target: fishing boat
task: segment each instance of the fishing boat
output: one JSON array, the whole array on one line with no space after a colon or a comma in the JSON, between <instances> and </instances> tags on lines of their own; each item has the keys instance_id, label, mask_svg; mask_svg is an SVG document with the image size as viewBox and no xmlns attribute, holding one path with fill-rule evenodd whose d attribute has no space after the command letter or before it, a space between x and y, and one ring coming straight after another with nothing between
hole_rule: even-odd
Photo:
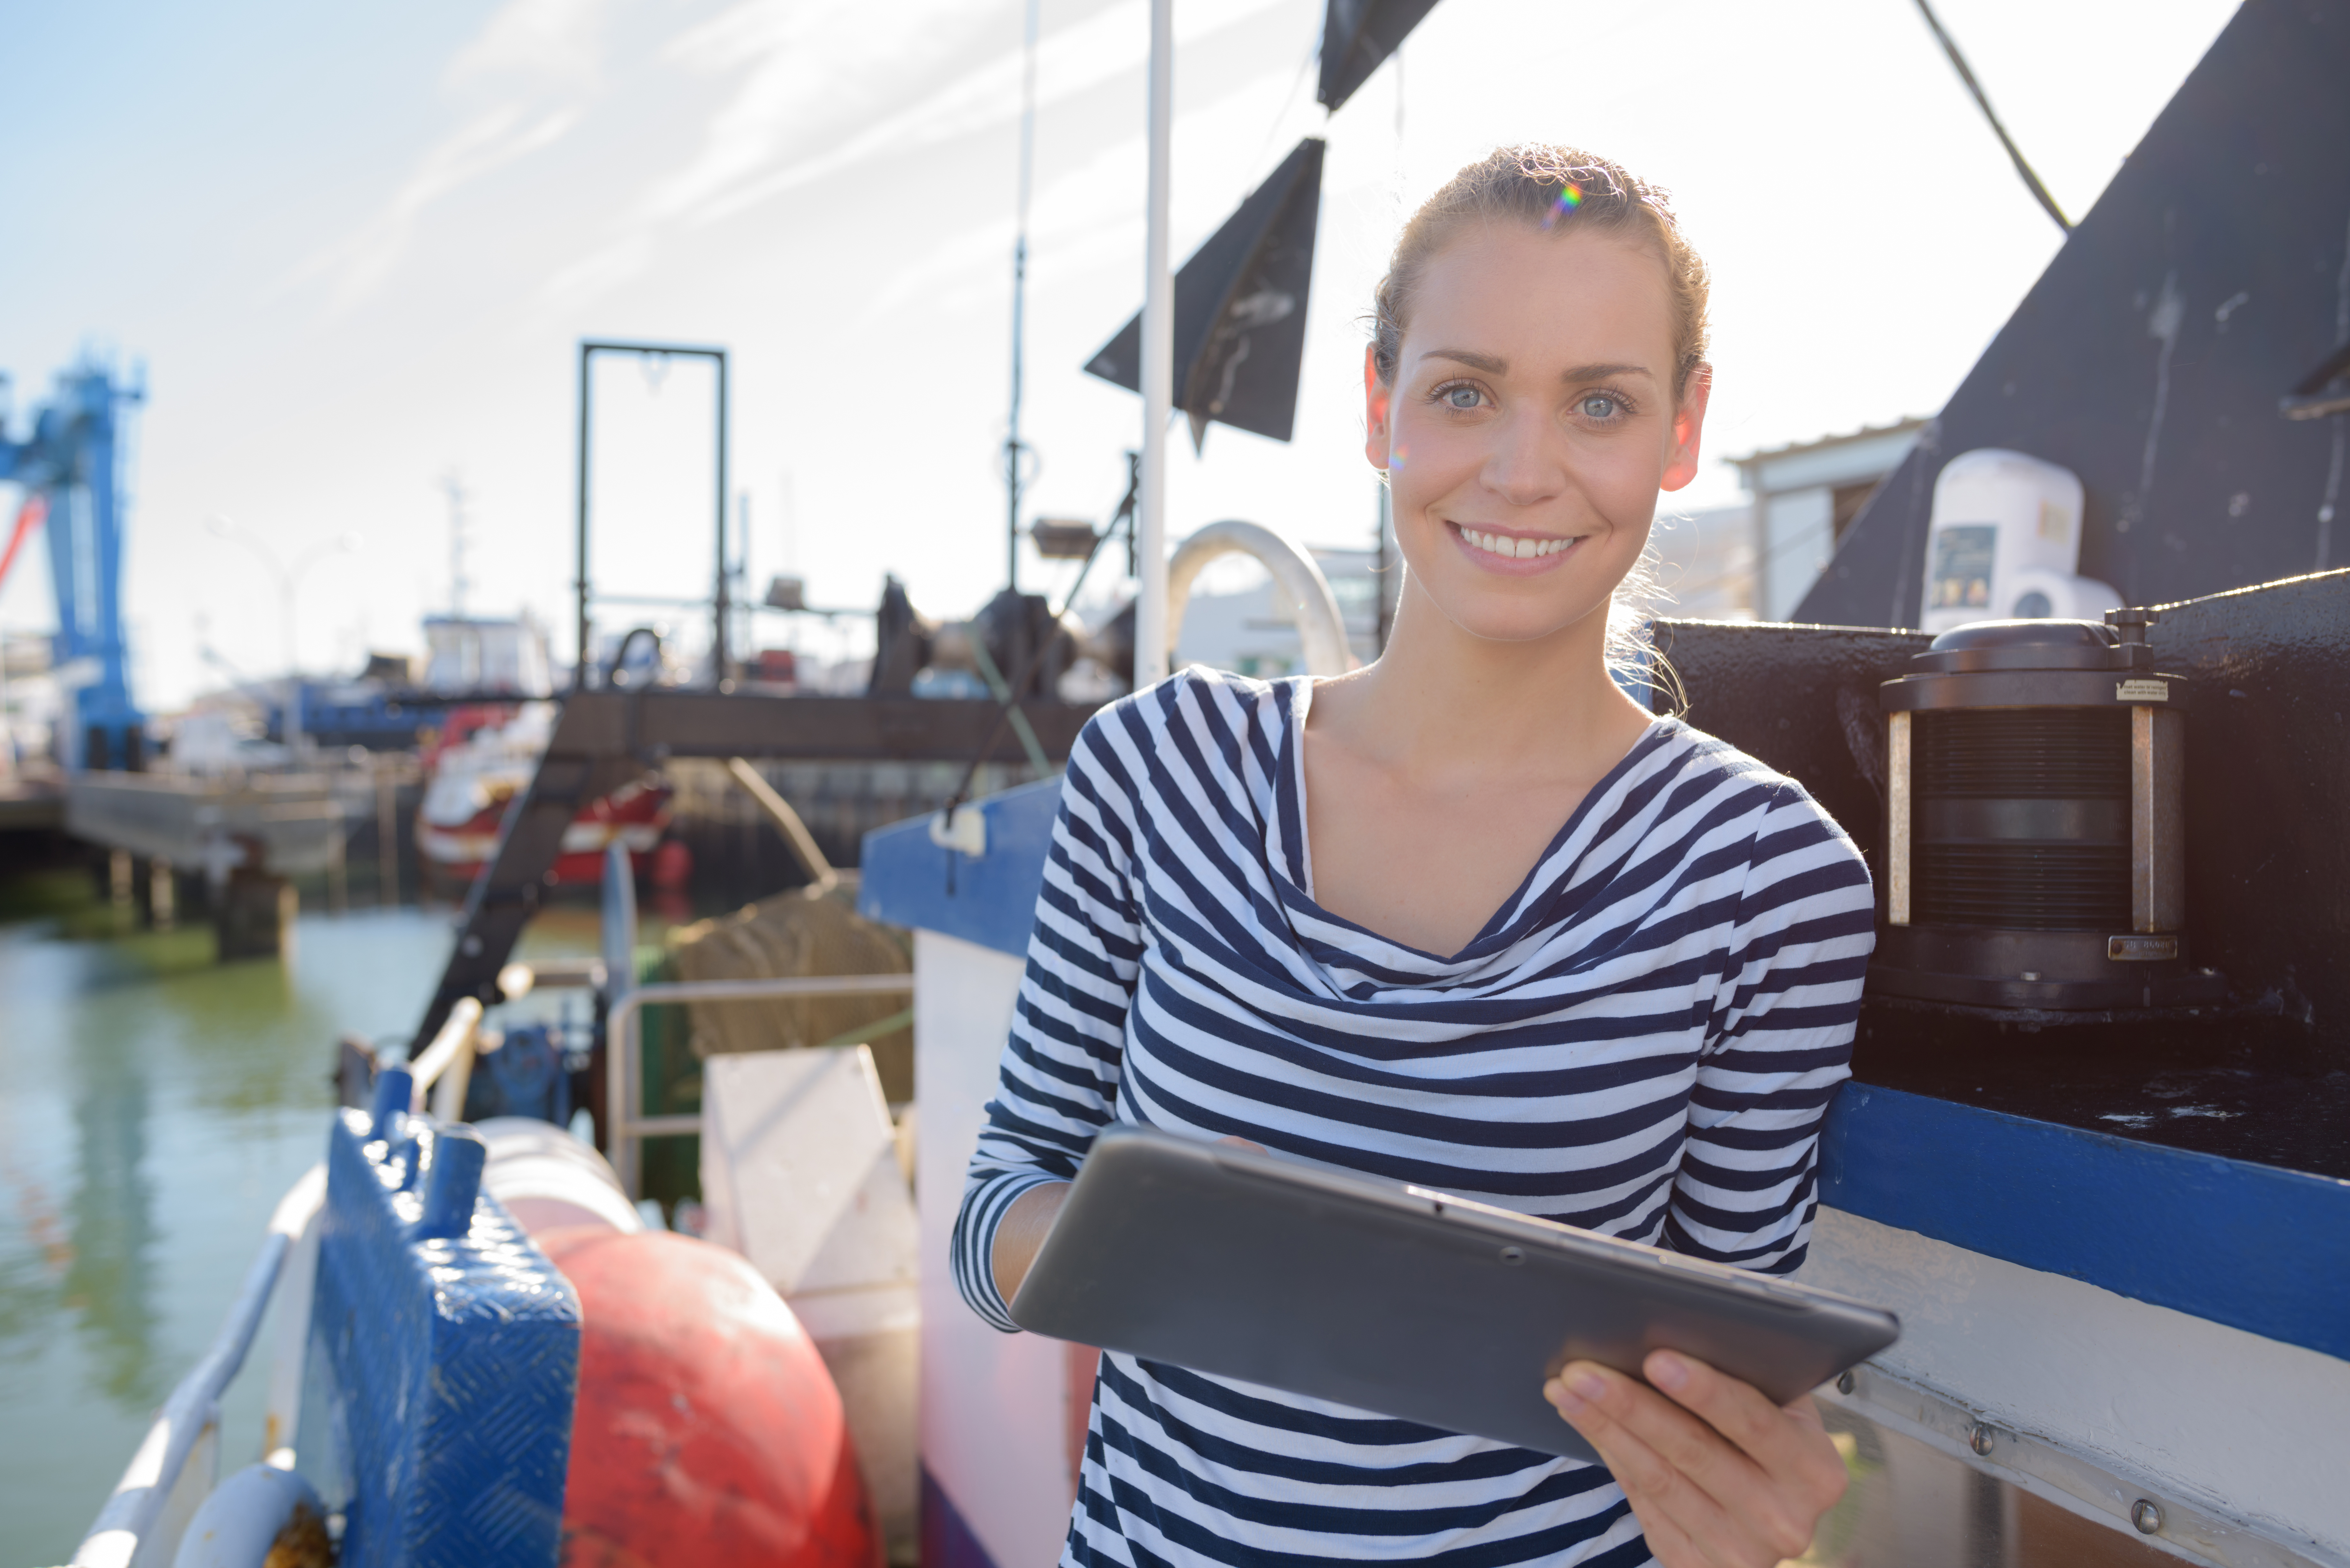
<instances>
[{"instance_id":1,"label":"fishing boat","mask_svg":"<svg viewBox=\"0 0 2350 1568\"><path fill-rule=\"evenodd\" d=\"M2350 405L2350 271L2339 193L2350 185L2350 25L2324 8L2254 4L2241 9L1945 408L1856 520L1790 623L1651 622L1652 670L1670 664L1692 722L1801 783L1871 857L1879 925L1853 1068L1824 1130L1809 1279L1898 1311L1903 1339L1817 1394L1854 1483L1802 1561L1814 1565L2350 1564L2350 979L2337 961L2350 932L2350 572L2327 569ZM504 820L413 1052L337 1116L323 1164L286 1195L219 1341L169 1400L75 1563L258 1562L270 1542L368 1564L655 1561L650 1542L716 1541L708 1499L765 1476L775 1526L703 1551L730 1562L868 1562L890 1548L848 1408L855 1355L919 1340L918 1556L926 1568L991 1568L1052 1560L1075 1492L1093 1351L989 1329L955 1302L941 1260L1019 986L1057 794L1047 779L868 836L857 908L911 935L911 971L642 983L626 851L606 845L602 960L544 976L509 961L579 807L661 755L1018 757L1004 716L1046 757L1064 757L1086 710L1016 692L1004 702L580 691L568 698ZM698 1110L654 1101L647 1079L646 1010L674 1004L911 994L917 1108L887 1104L858 1043L754 1054L704 1078ZM558 981L597 989L596 1149L547 1124L466 1125L490 1008ZM1139 339L1147 435L1138 489L1134 683L1164 675L1186 565L1165 547L1161 446L1178 388L1164 232L1165 77L1155 75L1153 247ZM217 1485L210 1412L276 1298L265 1452ZM650 1234L639 1215L651 1140L698 1137L710 1241ZM773 1353L765 1382L740 1380L721 1327L742 1323ZM1312 673L1336 674L1345 634L1333 606L1304 639ZM1924 630L1928 609L1989 609L2001 618Z\"/></svg>"},{"instance_id":2,"label":"fishing boat","mask_svg":"<svg viewBox=\"0 0 2350 1568\"><path fill-rule=\"evenodd\" d=\"M457 890L469 886L494 857L506 810L533 777L552 731L553 705L539 701L522 704L508 713L479 703L451 709L442 734L422 753L427 780L416 814L416 849L435 883ZM654 774L625 781L581 806L566 830L552 873L556 884L592 886L601 877L607 850L617 845L634 860L652 855L669 826L671 789Z\"/></svg>"}]
</instances>

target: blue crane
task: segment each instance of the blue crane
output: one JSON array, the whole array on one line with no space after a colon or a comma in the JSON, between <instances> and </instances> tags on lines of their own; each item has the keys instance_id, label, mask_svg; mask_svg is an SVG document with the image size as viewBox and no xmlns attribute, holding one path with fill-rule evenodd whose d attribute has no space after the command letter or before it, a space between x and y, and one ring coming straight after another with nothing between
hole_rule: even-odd
<instances>
[{"instance_id":1,"label":"blue crane","mask_svg":"<svg viewBox=\"0 0 2350 1568\"><path fill-rule=\"evenodd\" d=\"M0 478L23 487L24 502L5 545L0 547L0 580L30 532L45 521L57 618L52 664L65 703L55 747L61 763L71 772L89 768L140 769L144 760L144 717L130 699L121 606L123 537L122 430L124 410L144 400L143 385L120 383L110 369L88 358L57 377L54 397L36 410L29 437L15 441L0 421Z\"/></svg>"}]
</instances>

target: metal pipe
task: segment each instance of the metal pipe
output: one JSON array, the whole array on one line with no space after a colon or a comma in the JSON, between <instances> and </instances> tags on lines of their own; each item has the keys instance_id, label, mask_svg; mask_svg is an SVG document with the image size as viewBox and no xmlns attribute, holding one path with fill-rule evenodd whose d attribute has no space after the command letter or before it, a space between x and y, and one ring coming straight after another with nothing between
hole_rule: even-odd
<instances>
[{"instance_id":1,"label":"metal pipe","mask_svg":"<svg viewBox=\"0 0 2350 1568\"><path fill-rule=\"evenodd\" d=\"M468 996L458 1001L431 1044L408 1064L417 1101L421 1101L437 1078L449 1069L461 1053L470 1051L473 1034L483 1017L484 1009L481 1001Z\"/></svg>"},{"instance_id":2,"label":"metal pipe","mask_svg":"<svg viewBox=\"0 0 2350 1568\"><path fill-rule=\"evenodd\" d=\"M575 689L585 690L590 661L590 595L588 566L590 391L590 366L595 346L584 340L580 346L576 553L577 633L577 650L574 681Z\"/></svg>"},{"instance_id":3,"label":"metal pipe","mask_svg":"<svg viewBox=\"0 0 2350 1568\"><path fill-rule=\"evenodd\" d=\"M579 664L575 671L575 688L584 689L589 654L589 610L593 597L588 572L588 514L590 424L590 366L596 353L620 353L640 357L684 357L712 360L716 378L716 583L712 603L713 610L712 687L727 691L732 675L727 621L730 611L728 578L726 510L729 478L729 378L727 349L649 342L583 340L580 345L580 421L578 438L578 511L577 525L578 649Z\"/></svg>"},{"instance_id":4,"label":"metal pipe","mask_svg":"<svg viewBox=\"0 0 2350 1568\"><path fill-rule=\"evenodd\" d=\"M810 888L818 894L830 893L838 884L840 878L795 809L775 790L746 758L730 757L726 767L735 781L770 819L808 877Z\"/></svg>"},{"instance_id":5,"label":"metal pipe","mask_svg":"<svg viewBox=\"0 0 2350 1568\"><path fill-rule=\"evenodd\" d=\"M721 691L732 691L733 673L728 622L730 611L726 517L729 477L728 428L729 382L727 353L722 349L714 351L716 378L716 460L717 480L714 507L716 522L716 578L713 623L712 687Z\"/></svg>"},{"instance_id":6,"label":"metal pipe","mask_svg":"<svg viewBox=\"0 0 2350 1568\"><path fill-rule=\"evenodd\" d=\"M1040 0L1028 0L1024 16L1022 112L1019 142L1012 327L1011 379L1008 423L1004 454L1007 491L1007 587L1017 593L1019 517L1023 486L1020 467L1022 443L1020 439L1024 360L1024 306L1028 239L1034 165L1035 75Z\"/></svg>"},{"instance_id":7,"label":"metal pipe","mask_svg":"<svg viewBox=\"0 0 2350 1568\"><path fill-rule=\"evenodd\" d=\"M641 1010L649 1004L685 1002L730 1002L910 992L915 983L911 973L845 976L816 976L647 984L633 989L610 1002L607 1021L607 1105L608 1126L605 1130L605 1151L631 1202L639 1195L639 1145L644 1137L697 1133L702 1124L698 1116L642 1116L637 1091L641 1085Z\"/></svg>"},{"instance_id":8,"label":"metal pipe","mask_svg":"<svg viewBox=\"0 0 2350 1568\"><path fill-rule=\"evenodd\" d=\"M1168 673L1166 500L1167 429L1171 413L1173 297L1169 265L1169 217L1171 124L1172 0L1151 0L1148 107L1148 166L1144 306L1141 320L1139 372L1144 420L1137 547L1139 557L1134 684L1138 691L1163 679Z\"/></svg>"},{"instance_id":9,"label":"metal pipe","mask_svg":"<svg viewBox=\"0 0 2350 1568\"><path fill-rule=\"evenodd\" d=\"M325 1199L326 1182L323 1165L306 1174L278 1204L262 1248L208 1353L172 1393L71 1561L71 1568L129 1568L169 1498L199 1437L216 1420L219 1397L241 1367L277 1282L292 1241L307 1226Z\"/></svg>"},{"instance_id":10,"label":"metal pipe","mask_svg":"<svg viewBox=\"0 0 2350 1568\"><path fill-rule=\"evenodd\" d=\"M1278 590L1297 604L1302 650L1309 674L1326 678L1345 674L1354 664L1342 613L1326 577L1312 558L1288 540L1258 524L1224 520L1197 530L1177 548L1168 567L1166 644L1169 651L1179 636L1192 582L1210 561L1227 554L1244 554L1265 566Z\"/></svg>"}]
</instances>

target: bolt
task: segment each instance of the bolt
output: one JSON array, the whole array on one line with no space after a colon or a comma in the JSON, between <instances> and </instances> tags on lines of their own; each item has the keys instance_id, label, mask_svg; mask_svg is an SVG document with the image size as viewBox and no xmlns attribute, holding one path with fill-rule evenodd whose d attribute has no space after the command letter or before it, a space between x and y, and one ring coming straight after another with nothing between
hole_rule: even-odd
<instances>
[{"instance_id":1,"label":"bolt","mask_svg":"<svg viewBox=\"0 0 2350 1568\"><path fill-rule=\"evenodd\" d=\"M1522 1266L1526 1256L1521 1248L1513 1245L1501 1247L1500 1253L1501 1262L1507 1266Z\"/></svg>"},{"instance_id":2,"label":"bolt","mask_svg":"<svg viewBox=\"0 0 2350 1568\"><path fill-rule=\"evenodd\" d=\"M1838 1376L1835 1381L1835 1386L1840 1395L1849 1396L1853 1394L1856 1386L1856 1379L1852 1371L1846 1370Z\"/></svg>"},{"instance_id":3,"label":"bolt","mask_svg":"<svg viewBox=\"0 0 2350 1568\"><path fill-rule=\"evenodd\" d=\"M1968 1435L1969 1447L1979 1456L1987 1457L1991 1453L1996 1442L1996 1433L1994 1428L1986 1423L1977 1422L1970 1427Z\"/></svg>"},{"instance_id":4,"label":"bolt","mask_svg":"<svg viewBox=\"0 0 2350 1568\"><path fill-rule=\"evenodd\" d=\"M2150 1535L2159 1533L2165 1521L2160 1505L2152 1500L2140 1499L2133 1504L2130 1513L2131 1521L2139 1532Z\"/></svg>"}]
</instances>

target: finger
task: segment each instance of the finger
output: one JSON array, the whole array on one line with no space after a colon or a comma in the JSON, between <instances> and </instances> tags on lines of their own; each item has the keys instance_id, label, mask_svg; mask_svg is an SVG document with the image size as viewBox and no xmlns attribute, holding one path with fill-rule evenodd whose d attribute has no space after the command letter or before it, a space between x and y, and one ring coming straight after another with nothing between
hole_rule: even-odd
<instances>
[{"instance_id":1,"label":"finger","mask_svg":"<svg viewBox=\"0 0 2350 1568\"><path fill-rule=\"evenodd\" d=\"M1759 1466L1701 1419L1637 1380L1603 1367L1593 1367L1590 1374L1606 1390L1598 1401L1610 1416L1711 1497L1742 1517L1755 1510L1772 1511L1764 1494L1771 1480ZM1575 1373L1586 1363L1566 1369Z\"/></svg>"},{"instance_id":2,"label":"finger","mask_svg":"<svg viewBox=\"0 0 2350 1568\"><path fill-rule=\"evenodd\" d=\"M1649 1530L1667 1527L1687 1538L1694 1555L1688 1560L1734 1568L1768 1555L1772 1563L1802 1551L1782 1552L1742 1516L1740 1508L1755 1506L1754 1496L1723 1499L1699 1482L1673 1452L1689 1453L1688 1440L1709 1444L1739 1465L1747 1463L1692 1417L1628 1377L1592 1364L1576 1362L1544 1387L1545 1396L1591 1444Z\"/></svg>"},{"instance_id":3,"label":"finger","mask_svg":"<svg viewBox=\"0 0 2350 1568\"><path fill-rule=\"evenodd\" d=\"M1805 1517L1785 1521L1791 1528L1799 1522L1807 1536L1813 1521L1841 1496L1848 1479L1840 1457L1821 1426L1815 1408L1807 1397L1780 1407L1752 1386L1692 1358L1666 1350L1648 1355L1642 1368L1651 1384L1731 1443L1760 1474L1769 1493Z\"/></svg>"}]
</instances>

